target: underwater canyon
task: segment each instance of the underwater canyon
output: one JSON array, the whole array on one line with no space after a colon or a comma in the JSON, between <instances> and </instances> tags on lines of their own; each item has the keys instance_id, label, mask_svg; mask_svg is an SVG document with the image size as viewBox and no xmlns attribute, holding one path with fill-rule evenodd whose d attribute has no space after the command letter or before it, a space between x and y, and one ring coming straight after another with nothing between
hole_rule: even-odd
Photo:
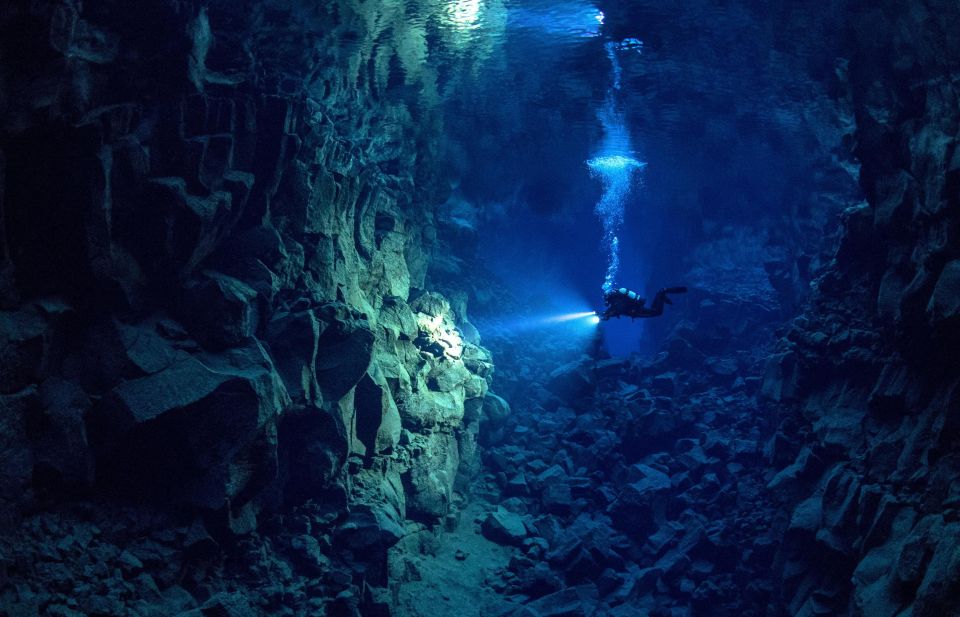
<instances>
[{"instance_id":1,"label":"underwater canyon","mask_svg":"<svg viewBox=\"0 0 960 617\"><path fill-rule=\"evenodd\" d=\"M944 617L960 614L960 35L960 4L946 0L793 2L608 0L0 0L0 615L10 617L505 616L777 617L781 616ZM610 298L621 288L661 300L622 312Z\"/></svg>"}]
</instances>

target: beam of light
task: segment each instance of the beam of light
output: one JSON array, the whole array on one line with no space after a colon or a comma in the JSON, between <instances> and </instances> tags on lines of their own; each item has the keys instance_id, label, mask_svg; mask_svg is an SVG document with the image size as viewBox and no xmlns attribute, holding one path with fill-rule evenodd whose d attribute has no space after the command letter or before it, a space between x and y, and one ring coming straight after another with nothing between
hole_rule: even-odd
<instances>
[{"instance_id":1,"label":"beam of light","mask_svg":"<svg viewBox=\"0 0 960 617\"><path fill-rule=\"evenodd\" d=\"M595 317L596 315L595 311L585 311L583 312L571 313L548 317L543 320L544 323L561 323L568 322L580 319Z\"/></svg>"},{"instance_id":2,"label":"beam of light","mask_svg":"<svg viewBox=\"0 0 960 617\"><path fill-rule=\"evenodd\" d=\"M518 319L492 319L483 325L483 332L497 335L512 334L520 334L539 331L544 332L556 332L558 336L564 336L580 338L593 333L600 322L600 318L594 310L568 313L544 315L536 315Z\"/></svg>"}]
</instances>

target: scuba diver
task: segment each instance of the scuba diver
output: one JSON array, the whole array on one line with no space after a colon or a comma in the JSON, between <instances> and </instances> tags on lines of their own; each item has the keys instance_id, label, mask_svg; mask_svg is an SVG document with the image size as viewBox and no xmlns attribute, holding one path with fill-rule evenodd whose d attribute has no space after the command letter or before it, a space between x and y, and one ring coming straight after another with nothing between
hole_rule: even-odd
<instances>
[{"instance_id":1,"label":"scuba diver","mask_svg":"<svg viewBox=\"0 0 960 617\"><path fill-rule=\"evenodd\" d=\"M661 316L664 304L673 304L667 294L687 293L687 287L661 288L656 294L650 308L645 305L646 298L639 297L637 293L624 288L610 291L605 294L604 302L608 308L600 315L600 319L605 321L615 317L645 318Z\"/></svg>"}]
</instances>

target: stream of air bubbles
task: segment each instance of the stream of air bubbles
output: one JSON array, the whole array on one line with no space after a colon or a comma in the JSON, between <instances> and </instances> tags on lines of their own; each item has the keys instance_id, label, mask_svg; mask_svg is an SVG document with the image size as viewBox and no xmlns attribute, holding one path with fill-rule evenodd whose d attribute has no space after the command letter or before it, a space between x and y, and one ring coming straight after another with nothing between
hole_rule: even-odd
<instances>
[{"instance_id":1,"label":"stream of air bubbles","mask_svg":"<svg viewBox=\"0 0 960 617\"><path fill-rule=\"evenodd\" d=\"M628 39L619 43L608 42L606 46L607 54L612 66L611 81L604 104L598 113L604 132L604 139L598 155L587 161L591 175L602 182L603 193L594 210L601 222L603 231L602 240L603 247L607 254L607 267L602 288L605 294L614 288L620 262L620 232L624 217L625 203L631 189L634 173L647 165L633 157L629 133L622 114L617 108L621 88L622 70L617 54L622 50L632 50L638 53L642 50L642 44L635 39Z\"/></svg>"}]
</instances>

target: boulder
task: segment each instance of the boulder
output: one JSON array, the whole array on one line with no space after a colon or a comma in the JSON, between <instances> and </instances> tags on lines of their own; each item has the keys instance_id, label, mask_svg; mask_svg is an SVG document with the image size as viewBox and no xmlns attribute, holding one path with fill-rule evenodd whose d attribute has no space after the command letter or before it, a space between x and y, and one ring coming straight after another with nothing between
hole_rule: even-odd
<instances>
[{"instance_id":1,"label":"boulder","mask_svg":"<svg viewBox=\"0 0 960 617\"><path fill-rule=\"evenodd\" d=\"M373 358L375 337L368 321L349 311L344 305L330 304L321 308L316 315L321 322L316 361L316 379L325 400L336 401L344 397L360 380L367 371Z\"/></svg>"},{"instance_id":2,"label":"boulder","mask_svg":"<svg viewBox=\"0 0 960 617\"><path fill-rule=\"evenodd\" d=\"M462 359L465 366L472 374L485 380L491 377L493 372L493 363L490 351L484 348L474 344L465 344Z\"/></svg>"},{"instance_id":3,"label":"boulder","mask_svg":"<svg viewBox=\"0 0 960 617\"><path fill-rule=\"evenodd\" d=\"M915 588L926 571L927 564L932 552L925 537L911 537L903 546L897 558L894 573L898 582L906 588Z\"/></svg>"},{"instance_id":4,"label":"boulder","mask_svg":"<svg viewBox=\"0 0 960 617\"><path fill-rule=\"evenodd\" d=\"M116 329L123 347L124 360L130 366L127 376L144 376L158 372L168 367L182 354L176 350L169 339L169 335L175 324L171 320L162 324L158 321L147 321L141 324L129 324L115 320L113 325ZM166 337L161 333L161 329L167 333Z\"/></svg>"},{"instance_id":5,"label":"boulder","mask_svg":"<svg viewBox=\"0 0 960 617\"><path fill-rule=\"evenodd\" d=\"M578 401L591 396L595 387L587 364L580 362L572 362L555 369L550 375L546 387L549 391L563 400L569 402Z\"/></svg>"},{"instance_id":6,"label":"boulder","mask_svg":"<svg viewBox=\"0 0 960 617\"><path fill-rule=\"evenodd\" d=\"M804 447L797 456L794 462L781 470L767 483L767 489L779 493L788 493L797 489L801 483L815 477L817 473L823 469L823 461L808 448Z\"/></svg>"},{"instance_id":7,"label":"boulder","mask_svg":"<svg viewBox=\"0 0 960 617\"><path fill-rule=\"evenodd\" d=\"M441 360L433 367L428 376L428 386L432 391L447 392L451 392L458 388L462 389L471 377L470 373L462 362ZM477 391L474 396L480 394Z\"/></svg>"},{"instance_id":8,"label":"boulder","mask_svg":"<svg viewBox=\"0 0 960 617\"><path fill-rule=\"evenodd\" d=\"M541 617L589 617L596 614L600 605L597 587L593 584L584 584L559 591L548 595L529 603L515 613L516 616L527 615Z\"/></svg>"},{"instance_id":9,"label":"boulder","mask_svg":"<svg viewBox=\"0 0 960 617\"><path fill-rule=\"evenodd\" d=\"M199 277L187 283L184 290L182 302L178 306L178 315L194 338L210 349L221 349L237 345L244 339L255 334L259 323L259 312L256 301L257 292L240 280L215 271L204 271Z\"/></svg>"},{"instance_id":10,"label":"boulder","mask_svg":"<svg viewBox=\"0 0 960 617\"><path fill-rule=\"evenodd\" d=\"M888 323L893 323L899 320L901 315L900 304L905 290L910 281L910 276L903 271L903 266L891 266L883 276L880 283L877 298L877 312L880 318Z\"/></svg>"},{"instance_id":11,"label":"boulder","mask_svg":"<svg viewBox=\"0 0 960 617\"><path fill-rule=\"evenodd\" d=\"M492 426L497 426L503 423L510 415L510 405L506 400L494 393L488 392L483 401L483 416L484 422Z\"/></svg>"},{"instance_id":12,"label":"boulder","mask_svg":"<svg viewBox=\"0 0 960 617\"><path fill-rule=\"evenodd\" d=\"M481 531L484 537L493 542L504 545L515 546L521 546L528 533L527 529L523 522L522 517L499 506L496 511L489 514L484 520L481 526Z\"/></svg>"},{"instance_id":13,"label":"boulder","mask_svg":"<svg viewBox=\"0 0 960 617\"><path fill-rule=\"evenodd\" d=\"M254 617L258 614L251 606L247 598L239 593L221 592L210 597L201 607L177 614L177 617Z\"/></svg>"},{"instance_id":14,"label":"boulder","mask_svg":"<svg viewBox=\"0 0 960 617\"><path fill-rule=\"evenodd\" d=\"M336 528L333 535L335 544L354 550L384 550L396 544L404 535L404 531L396 515L379 506L361 505L352 506L350 514L347 520Z\"/></svg>"},{"instance_id":15,"label":"boulder","mask_svg":"<svg viewBox=\"0 0 960 617\"><path fill-rule=\"evenodd\" d=\"M792 352L785 352L773 356L768 363L761 388L762 396L777 402L790 400L796 396L798 392L799 372L796 355Z\"/></svg>"},{"instance_id":16,"label":"boulder","mask_svg":"<svg viewBox=\"0 0 960 617\"><path fill-rule=\"evenodd\" d=\"M482 398L485 397L489 389L488 380L476 374L470 373L467 380L463 385L465 398L468 400L476 400L482 403Z\"/></svg>"},{"instance_id":17,"label":"boulder","mask_svg":"<svg viewBox=\"0 0 960 617\"><path fill-rule=\"evenodd\" d=\"M788 528L788 533L800 536L803 540L808 541L812 540L820 526L822 510L822 499L821 495L817 494L800 503L792 512Z\"/></svg>"},{"instance_id":18,"label":"boulder","mask_svg":"<svg viewBox=\"0 0 960 617\"><path fill-rule=\"evenodd\" d=\"M142 377L161 371L187 355L177 346L189 338L189 334L178 322L164 318L152 318L136 323L127 323L115 318L100 321L89 326L83 334L81 343L64 361L63 377L78 384L89 392L99 392L111 389L122 381Z\"/></svg>"},{"instance_id":19,"label":"boulder","mask_svg":"<svg viewBox=\"0 0 960 617\"><path fill-rule=\"evenodd\" d=\"M564 514L568 513L572 510L574 502L570 486L565 483L555 483L547 486L543 491L541 495L541 501L544 511L559 514Z\"/></svg>"},{"instance_id":20,"label":"boulder","mask_svg":"<svg viewBox=\"0 0 960 617\"><path fill-rule=\"evenodd\" d=\"M675 394L677 378L678 378L676 373L671 371L655 376L652 383L652 392L657 395L664 396L672 396Z\"/></svg>"},{"instance_id":21,"label":"boulder","mask_svg":"<svg viewBox=\"0 0 960 617\"><path fill-rule=\"evenodd\" d=\"M521 497L529 495L530 489L525 476L522 471L516 474L509 480L504 488L505 495L510 496L519 496Z\"/></svg>"},{"instance_id":22,"label":"boulder","mask_svg":"<svg viewBox=\"0 0 960 617\"><path fill-rule=\"evenodd\" d=\"M441 294L433 292L428 292L422 294L410 303L411 310L428 317L433 317L452 318L453 314L449 301Z\"/></svg>"},{"instance_id":23,"label":"boulder","mask_svg":"<svg viewBox=\"0 0 960 617\"><path fill-rule=\"evenodd\" d=\"M280 419L278 430L278 453L283 500L290 505L298 505L312 499L316 501L332 501L330 491L340 477L349 452L349 440L347 430L338 414L314 407L303 407L298 406L287 410Z\"/></svg>"},{"instance_id":24,"label":"boulder","mask_svg":"<svg viewBox=\"0 0 960 617\"><path fill-rule=\"evenodd\" d=\"M883 419L900 417L905 408L907 397L911 390L910 373L906 365L901 362L889 362L884 364L880 375L868 399L871 411Z\"/></svg>"},{"instance_id":25,"label":"boulder","mask_svg":"<svg viewBox=\"0 0 960 617\"><path fill-rule=\"evenodd\" d=\"M836 467L824 477L822 500L822 519L823 528L818 532L817 539L831 549L840 553L851 553L857 535L856 520L860 482L856 473L842 467Z\"/></svg>"},{"instance_id":26,"label":"boulder","mask_svg":"<svg viewBox=\"0 0 960 617\"><path fill-rule=\"evenodd\" d=\"M312 311L300 311L293 313L282 312L274 316L266 328L266 339L272 358L279 373L293 402L319 405L323 403L316 377L316 366L321 324L315 317Z\"/></svg>"},{"instance_id":27,"label":"boulder","mask_svg":"<svg viewBox=\"0 0 960 617\"><path fill-rule=\"evenodd\" d=\"M916 179L905 171L899 170L894 173L879 177L876 182L878 191L878 197L874 207L874 222L879 227L885 227L895 223L902 225L907 224L917 198L918 189Z\"/></svg>"},{"instance_id":28,"label":"boulder","mask_svg":"<svg viewBox=\"0 0 960 617\"><path fill-rule=\"evenodd\" d=\"M167 500L182 501L209 508L219 508L229 499L235 499L253 483L267 481L275 453L263 440L272 441L268 430L289 399L263 348L252 339L250 345L220 355L186 358L155 374L125 382L114 388L92 412L88 427L97 452L99 479L106 486Z\"/></svg>"},{"instance_id":29,"label":"boulder","mask_svg":"<svg viewBox=\"0 0 960 617\"><path fill-rule=\"evenodd\" d=\"M608 512L615 526L626 533L642 538L650 533L663 517L667 498L671 490L671 482L669 476L646 465L635 465L631 470L639 479L625 486L617 499L608 507Z\"/></svg>"},{"instance_id":30,"label":"boulder","mask_svg":"<svg viewBox=\"0 0 960 617\"><path fill-rule=\"evenodd\" d=\"M377 324L388 332L394 340L413 340L417 334L417 322L410 308L400 297L387 296L384 300L377 318Z\"/></svg>"},{"instance_id":31,"label":"boulder","mask_svg":"<svg viewBox=\"0 0 960 617\"><path fill-rule=\"evenodd\" d=\"M453 435L441 433L433 433L428 435L421 453L411 460L409 470L404 476L404 483L407 493L407 515L412 519L433 522L445 516L449 511L451 503L454 483L459 465L459 454L456 440Z\"/></svg>"}]
</instances>

